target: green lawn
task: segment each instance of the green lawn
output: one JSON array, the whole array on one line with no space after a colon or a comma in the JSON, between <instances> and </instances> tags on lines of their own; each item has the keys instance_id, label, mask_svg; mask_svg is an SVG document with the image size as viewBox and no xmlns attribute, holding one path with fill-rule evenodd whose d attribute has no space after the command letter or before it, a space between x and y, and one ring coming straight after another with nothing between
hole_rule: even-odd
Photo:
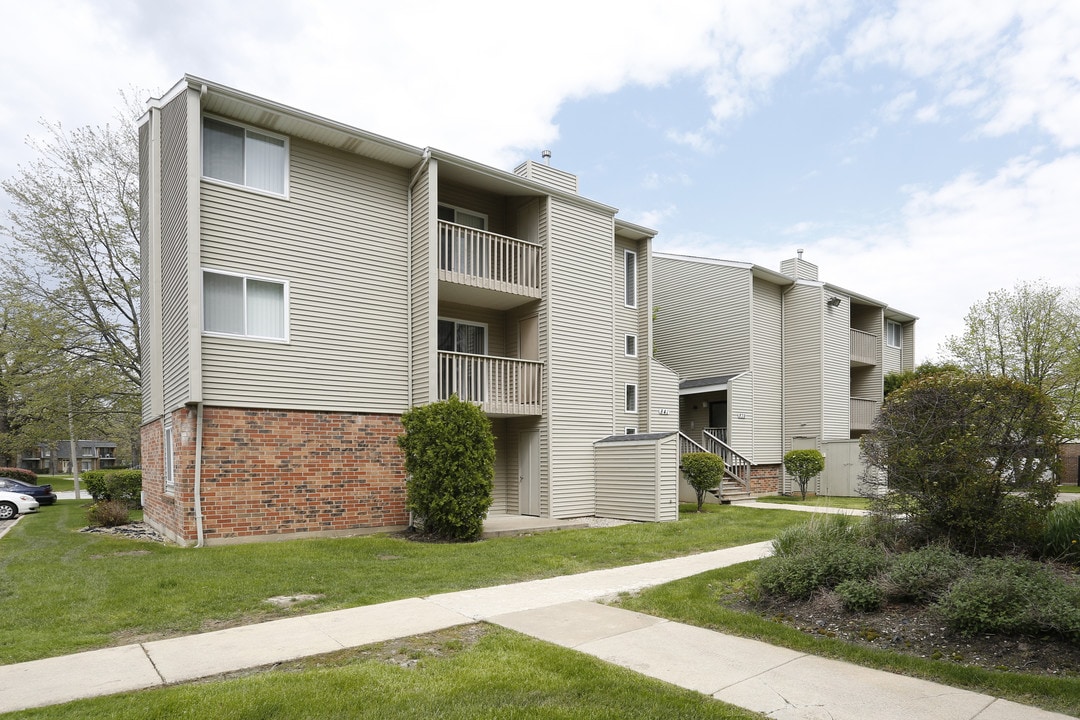
<instances>
[{"instance_id":1,"label":"green lawn","mask_svg":"<svg viewBox=\"0 0 1080 720\"><path fill-rule=\"evenodd\" d=\"M54 492L74 490L74 482L71 475L37 475L37 484L51 484ZM81 483L81 489L85 492L85 485Z\"/></svg>"},{"instance_id":2,"label":"green lawn","mask_svg":"<svg viewBox=\"0 0 1080 720\"><path fill-rule=\"evenodd\" d=\"M754 614L727 609L716 600L726 589L744 584L757 562L737 565L648 589L635 596L623 598L619 604L624 608L693 625L760 640L779 646L889 671L922 678L1080 717L1080 677L1061 678L986 670L847 644L838 639L811 636L780 623L773 622Z\"/></svg>"},{"instance_id":3,"label":"green lawn","mask_svg":"<svg viewBox=\"0 0 1080 720\"><path fill-rule=\"evenodd\" d=\"M109 718L125 720L184 717L222 720L327 718L416 719L472 720L476 718L558 718L566 720L684 718L727 720L760 720L761 716L578 653L497 628L476 626L466 631L448 631L432 642L430 636L408 640L398 648L371 647L279 666L275 670L217 682L198 683L82 701L20 713L22 718ZM461 635L479 633L479 638Z\"/></svg>"},{"instance_id":4,"label":"green lawn","mask_svg":"<svg viewBox=\"0 0 1080 720\"><path fill-rule=\"evenodd\" d=\"M802 500L799 494L789 496L775 495L758 497L756 501L767 503L802 505L857 509L867 509L869 502L866 498L858 497L845 497L817 496L813 494L808 494L806 500Z\"/></svg>"},{"instance_id":5,"label":"green lawn","mask_svg":"<svg viewBox=\"0 0 1080 720\"><path fill-rule=\"evenodd\" d=\"M1080 493L1080 486L1074 485L1060 485L1056 488L1058 493Z\"/></svg>"},{"instance_id":6,"label":"green lawn","mask_svg":"<svg viewBox=\"0 0 1080 720\"><path fill-rule=\"evenodd\" d=\"M75 531L85 524L85 502L62 501L20 521L0 542L0 597L5 607L18 607L18 613L0 613L0 665L180 634L186 634L303 613L323 611L668 558L769 539L785 527L808 520L806 513L765 512L729 506L712 506L704 513L685 512L678 523L647 523L600 529L563 531L461 544L420 543L386 536L302 540L192 549ZM265 602L268 597L314 593L322 598L287 610L278 609ZM27 622L25 618L48 618L43 622Z\"/></svg>"}]
</instances>

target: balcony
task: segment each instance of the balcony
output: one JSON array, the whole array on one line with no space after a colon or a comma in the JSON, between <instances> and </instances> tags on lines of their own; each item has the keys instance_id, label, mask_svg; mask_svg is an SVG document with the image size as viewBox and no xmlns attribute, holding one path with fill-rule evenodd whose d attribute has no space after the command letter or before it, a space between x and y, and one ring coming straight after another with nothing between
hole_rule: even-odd
<instances>
[{"instance_id":1,"label":"balcony","mask_svg":"<svg viewBox=\"0 0 1080 720\"><path fill-rule=\"evenodd\" d=\"M541 272L542 248L537 244L445 221L439 221L439 281L459 287L440 290L441 297L446 300L506 309L541 297Z\"/></svg>"},{"instance_id":2,"label":"balcony","mask_svg":"<svg viewBox=\"0 0 1080 720\"><path fill-rule=\"evenodd\" d=\"M879 411L879 407L880 403L878 401L852 397L850 400L850 429L853 431L864 431L872 429L873 422Z\"/></svg>"},{"instance_id":3,"label":"balcony","mask_svg":"<svg viewBox=\"0 0 1080 720\"><path fill-rule=\"evenodd\" d=\"M478 404L485 413L495 416L512 416L541 415L543 362L509 358L440 351L438 355L438 398L444 400L455 394L462 400Z\"/></svg>"},{"instance_id":4,"label":"balcony","mask_svg":"<svg viewBox=\"0 0 1080 720\"><path fill-rule=\"evenodd\" d=\"M874 366L879 364L880 341L877 335L854 329L850 329L850 366Z\"/></svg>"}]
</instances>

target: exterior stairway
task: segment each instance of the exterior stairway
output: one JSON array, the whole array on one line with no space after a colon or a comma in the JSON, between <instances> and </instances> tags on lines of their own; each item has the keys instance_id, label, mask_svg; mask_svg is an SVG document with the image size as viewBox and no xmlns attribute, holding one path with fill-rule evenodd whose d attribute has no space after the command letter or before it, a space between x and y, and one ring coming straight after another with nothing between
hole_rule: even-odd
<instances>
[{"instance_id":1,"label":"exterior stairway","mask_svg":"<svg viewBox=\"0 0 1080 720\"><path fill-rule=\"evenodd\" d=\"M700 444L682 432L679 433L679 457L689 452L709 452L719 456L724 461L725 475L720 487L709 491L723 503L727 503L751 499L749 480L752 463L712 433L707 430L702 433L705 444Z\"/></svg>"}]
</instances>

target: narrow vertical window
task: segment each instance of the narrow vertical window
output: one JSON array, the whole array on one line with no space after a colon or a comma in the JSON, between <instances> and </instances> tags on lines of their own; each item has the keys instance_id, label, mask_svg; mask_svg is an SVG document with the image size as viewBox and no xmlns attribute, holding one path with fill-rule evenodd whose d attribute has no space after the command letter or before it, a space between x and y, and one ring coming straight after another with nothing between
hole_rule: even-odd
<instances>
[{"instance_id":1,"label":"narrow vertical window","mask_svg":"<svg viewBox=\"0 0 1080 720\"><path fill-rule=\"evenodd\" d=\"M632 357L637 357L636 340L636 335L632 334L625 334L624 352L625 356Z\"/></svg>"},{"instance_id":2,"label":"narrow vertical window","mask_svg":"<svg viewBox=\"0 0 1080 720\"><path fill-rule=\"evenodd\" d=\"M174 467L173 429L171 425L164 427L163 448L164 472L164 492L171 495L175 490Z\"/></svg>"},{"instance_id":3,"label":"narrow vertical window","mask_svg":"<svg viewBox=\"0 0 1080 720\"><path fill-rule=\"evenodd\" d=\"M902 327L899 323L889 320L891 321L887 321L887 344L891 347L898 348L902 347Z\"/></svg>"},{"instance_id":4,"label":"narrow vertical window","mask_svg":"<svg viewBox=\"0 0 1080 720\"><path fill-rule=\"evenodd\" d=\"M629 413L637 412L637 384L625 384L625 411Z\"/></svg>"},{"instance_id":5,"label":"narrow vertical window","mask_svg":"<svg viewBox=\"0 0 1080 720\"><path fill-rule=\"evenodd\" d=\"M637 293L636 287L637 283L637 272L636 253L627 249L624 253L624 287L625 293L624 302L627 307L636 307Z\"/></svg>"}]
</instances>

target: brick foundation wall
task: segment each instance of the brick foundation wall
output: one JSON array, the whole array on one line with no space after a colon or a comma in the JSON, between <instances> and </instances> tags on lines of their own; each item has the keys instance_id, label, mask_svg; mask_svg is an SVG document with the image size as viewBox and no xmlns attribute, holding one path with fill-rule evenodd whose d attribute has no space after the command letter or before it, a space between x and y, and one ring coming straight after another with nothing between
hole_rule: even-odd
<instances>
[{"instance_id":1,"label":"brick foundation wall","mask_svg":"<svg viewBox=\"0 0 1080 720\"><path fill-rule=\"evenodd\" d=\"M1064 443L1059 446L1059 450L1062 463L1062 472L1060 480L1062 484L1073 485L1077 485L1080 479L1080 443Z\"/></svg>"},{"instance_id":2,"label":"brick foundation wall","mask_svg":"<svg viewBox=\"0 0 1080 720\"><path fill-rule=\"evenodd\" d=\"M342 535L406 525L404 459L395 439L404 431L399 416L305 411L285 411L203 407L202 506L205 541L210 544L298 534ZM195 542L194 502L195 410L183 409L173 413L176 488L174 495L163 494L162 425L158 422L155 470L144 474L144 489L157 488L146 496L147 521L179 543ZM154 437L149 424L143 428L144 440ZM152 463L146 456L144 468Z\"/></svg>"},{"instance_id":3,"label":"brick foundation wall","mask_svg":"<svg viewBox=\"0 0 1080 720\"><path fill-rule=\"evenodd\" d=\"M754 494L776 494L780 492L780 486L782 471L782 465L758 465L752 466L750 470L750 492Z\"/></svg>"}]
</instances>

